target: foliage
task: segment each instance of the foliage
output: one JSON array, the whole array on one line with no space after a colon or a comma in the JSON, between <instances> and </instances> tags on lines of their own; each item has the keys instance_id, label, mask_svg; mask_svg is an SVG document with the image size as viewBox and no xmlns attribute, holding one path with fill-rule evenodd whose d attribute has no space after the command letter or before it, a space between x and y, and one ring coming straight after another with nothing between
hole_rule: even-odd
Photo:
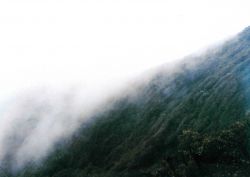
<instances>
[{"instance_id":1,"label":"foliage","mask_svg":"<svg viewBox=\"0 0 250 177\"><path fill-rule=\"evenodd\" d=\"M235 176L248 177L250 171L248 154L249 146L249 130L247 121L242 121L249 118L250 102L250 47L250 43L248 33L243 33L242 37L229 41L215 50L210 50L204 55L188 58L183 62L171 73L161 69L147 85L143 85L134 97L130 96L125 96L116 100L113 109L96 118L94 122L86 126L76 134L70 143L54 152L38 167L31 165L15 177L91 177L97 176L106 177L167 177L212 177Z\"/></svg>"}]
</instances>

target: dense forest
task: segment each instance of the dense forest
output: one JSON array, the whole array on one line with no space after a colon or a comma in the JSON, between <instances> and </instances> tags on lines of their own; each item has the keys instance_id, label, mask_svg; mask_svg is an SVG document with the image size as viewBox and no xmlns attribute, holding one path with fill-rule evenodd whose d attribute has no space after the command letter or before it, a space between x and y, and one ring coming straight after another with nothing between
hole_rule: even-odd
<instances>
[{"instance_id":1,"label":"dense forest","mask_svg":"<svg viewBox=\"0 0 250 177\"><path fill-rule=\"evenodd\" d=\"M111 109L94 117L91 122L83 125L81 129L77 131L71 139L58 144L57 148L39 165L31 163L21 170L13 173L6 167L1 170L0 176L27 177L197 177L227 177L231 176L248 177L250 170L249 122L250 100L250 28L246 28L242 33L218 46L212 48L201 54L190 56L180 62L174 71L168 72L167 66L158 68L156 73L147 84L142 84L135 94L121 96L114 101Z\"/></svg>"}]
</instances>

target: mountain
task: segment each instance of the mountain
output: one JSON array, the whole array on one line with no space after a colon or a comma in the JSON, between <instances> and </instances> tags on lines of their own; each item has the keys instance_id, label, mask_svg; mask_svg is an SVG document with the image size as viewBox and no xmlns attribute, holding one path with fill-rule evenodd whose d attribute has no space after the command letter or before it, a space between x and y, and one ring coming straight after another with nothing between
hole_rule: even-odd
<instances>
[{"instance_id":1,"label":"mountain","mask_svg":"<svg viewBox=\"0 0 250 177\"><path fill-rule=\"evenodd\" d=\"M42 164L38 166L31 164L22 170L14 174L9 174L8 170L2 170L2 176L35 177L164 177L198 177L249 176L250 168L249 124L250 112L250 26L235 37L218 46L212 48L203 53L187 57L174 67L164 66L157 68L155 73L149 81L141 84L137 84L137 89L131 94L125 94L114 101L111 109L94 117L91 122L85 125L68 141L59 146ZM135 87L132 83L130 87Z\"/></svg>"}]
</instances>

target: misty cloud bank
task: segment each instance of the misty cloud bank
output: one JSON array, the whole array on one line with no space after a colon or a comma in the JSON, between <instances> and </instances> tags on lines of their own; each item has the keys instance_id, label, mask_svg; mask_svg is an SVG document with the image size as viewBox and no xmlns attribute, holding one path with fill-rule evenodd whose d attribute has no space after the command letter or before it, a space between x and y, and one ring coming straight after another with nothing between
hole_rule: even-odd
<instances>
[{"instance_id":1,"label":"misty cloud bank","mask_svg":"<svg viewBox=\"0 0 250 177\"><path fill-rule=\"evenodd\" d=\"M30 164L39 164L54 150L58 143L66 141L85 123L93 120L91 118L108 110L111 109L115 101L122 97L130 95L130 98L135 98L140 87L148 82L155 73L155 71L147 74L143 74L132 80L128 80L124 79L119 82L113 82L106 85L98 85L84 86L80 85L74 86L65 85L60 88L49 87L35 88L24 91L14 96L8 101L1 105L0 116L0 167L5 168L12 169L13 172L21 169Z\"/></svg>"},{"instance_id":2,"label":"misty cloud bank","mask_svg":"<svg viewBox=\"0 0 250 177\"><path fill-rule=\"evenodd\" d=\"M21 93L6 104L0 116L0 167L7 167L15 171L21 169L26 165L30 163L34 164L38 164L51 153L59 141L67 140L77 130L93 116L111 108L114 101L122 97L127 96L134 102L145 85L160 74L168 75L166 82L171 81L172 76L185 70L189 77L193 77L192 72L188 72L198 67L207 56L203 53L210 53L211 58L217 51L212 49L198 54L190 56L185 58L185 63L182 59L175 63L170 63L148 71L138 76L131 81L120 81L123 84L113 83L108 86L75 87L59 89L45 88L31 90ZM163 90L166 95L171 94L171 89ZM206 57L201 57L202 55Z\"/></svg>"},{"instance_id":3,"label":"misty cloud bank","mask_svg":"<svg viewBox=\"0 0 250 177\"><path fill-rule=\"evenodd\" d=\"M108 109L108 105L107 102L116 91L108 89L82 88L74 88L57 90L50 89L30 90L17 96L7 103L0 116L0 166L4 167L8 166L14 170L17 170L23 167L29 163L39 162L51 152L56 144L60 141L68 138L85 122L92 116L102 110Z\"/></svg>"}]
</instances>

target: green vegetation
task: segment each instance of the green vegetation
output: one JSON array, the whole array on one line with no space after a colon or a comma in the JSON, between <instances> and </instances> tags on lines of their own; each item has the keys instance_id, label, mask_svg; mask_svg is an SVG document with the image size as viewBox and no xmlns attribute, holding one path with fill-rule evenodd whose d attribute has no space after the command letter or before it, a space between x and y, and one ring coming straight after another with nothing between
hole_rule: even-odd
<instances>
[{"instance_id":1,"label":"green vegetation","mask_svg":"<svg viewBox=\"0 0 250 177\"><path fill-rule=\"evenodd\" d=\"M223 172L223 174L230 174L230 177L238 173L230 170L235 169L242 173L242 167L250 166L249 155L247 149L247 145L246 141L247 137L247 124L244 122L236 122L230 127L224 130L211 134L201 134L198 132L190 129L182 131L184 132L179 136L179 140L178 153L174 156L169 156L164 158L161 163L161 166L155 171L154 176L161 177L165 176L174 177L181 177L185 176L189 177L203 176L210 173L207 171L216 169L215 172ZM227 169L224 169L226 165ZM206 168L209 166L211 168Z\"/></svg>"},{"instance_id":2,"label":"green vegetation","mask_svg":"<svg viewBox=\"0 0 250 177\"><path fill-rule=\"evenodd\" d=\"M13 176L24 177L197 177L228 177L232 176L247 177L250 171L249 156L249 135L250 81L250 32L249 28L237 38L227 42L221 47L215 50L211 50L202 56L191 57L181 64L175 72L169 73L164 70L158 72L148 85L139 90L135 98L125 97L118 99L111 110L95 118L95 120L74 135L71 141L67 143L63 147L59 146L41 165L37 166L31 164ZM191 66L195 63L195 67Z\"/></svg>"}]
</instances>

